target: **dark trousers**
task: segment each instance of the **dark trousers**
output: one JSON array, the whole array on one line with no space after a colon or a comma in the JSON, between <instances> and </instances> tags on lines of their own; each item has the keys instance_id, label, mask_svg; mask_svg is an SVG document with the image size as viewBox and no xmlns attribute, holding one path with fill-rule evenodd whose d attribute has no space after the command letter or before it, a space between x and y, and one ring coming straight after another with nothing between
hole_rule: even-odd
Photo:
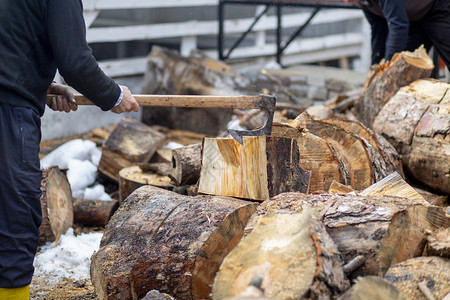
<instances>
[{"instance_id":1,"label":"dark trousers","mask_svg":"<svg viewBox=\"0 0 450 300\"><path fill-rule=\"evenodd\" d=\"M31 281L34 269L33 262L38 243L39 227L41 223L40 190L41 175L39 157L39 146L41 137L40 130L40 116L30 108L14 106L0 103L0 288L16 288L28 285Z\"/></svg>"},{"instance_id":2,"label":"dark trousers","mask_svg":"<svg viewBox=\"0 0 450 300\"><path fill-rule=\"evenodd\" d=\"M423 44L429 52L431 45L435 47L438 53L449 69L450 69L450 0L436 0L427 15L420 21L410 23L409 33L405 50L413 51ZM375 15L369 12L365 12L366 17L370 24L372 29L372 64L378 63L384 57L385 53L388 30L386 19Z\"/></svg>"}]
</instances>

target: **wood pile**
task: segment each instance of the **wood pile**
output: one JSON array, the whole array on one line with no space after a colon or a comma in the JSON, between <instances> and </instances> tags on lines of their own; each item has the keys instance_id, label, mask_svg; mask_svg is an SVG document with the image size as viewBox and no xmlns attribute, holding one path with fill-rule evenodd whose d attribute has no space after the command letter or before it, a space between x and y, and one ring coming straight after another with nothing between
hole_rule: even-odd
<instances>
[{"instance_id":1,"label":"wood pile","mask_svg":"<svg viewBox=\"0 0 450 300\"><path fill-rule=\"evenodd\" d=\"M212 136L145 123L126 118L104 137L99 173L117 187L114 201L107 203L86 203L80 199L72 200L70 194L63 200L59 195L64 189L55 189L52 177L60 171L54 168L44 172L42 206L51 207L52 199L57 199L59 213L48 213L45 235L54 240L66 227L61 220L67 206L76 220L86 226L105 226L100 248L92 257L90 274L98 299L366 299L441 299L450 293L448 270L450 259L450 216L445 213L446 195L438 195L411 187L408 175L418 170L417 177L426 177L435 182L435 190L445 191L449 172L448 127L448 86L435 81L420 80L405 88L391 87L392 98L381 106L370 126L357 121L339 118L316 119L306 112L285 107L285 114L279 114L270 136L244 137L242 145L230 137ZM389 83L383 76L399 74L390 68L428 67L419 54L414 58L402 54L372 76L360 99L365 106L372 83L386 88ZM252 112L241 113L240 117L250 130L257 127L261 116ZM204 73L210 68L219 73L220 68L204 57L196 63ZM191 58L180 66L188 67L196 58ZM401 107L396 99L399 94L403 97ZM410 80L420 72L411 72ZM170 150L170 142L179 144ZM170 57L170 53L162 52L161 56ZM67 216L68 224L74 222Z\"/></svg>"}]
</instances>

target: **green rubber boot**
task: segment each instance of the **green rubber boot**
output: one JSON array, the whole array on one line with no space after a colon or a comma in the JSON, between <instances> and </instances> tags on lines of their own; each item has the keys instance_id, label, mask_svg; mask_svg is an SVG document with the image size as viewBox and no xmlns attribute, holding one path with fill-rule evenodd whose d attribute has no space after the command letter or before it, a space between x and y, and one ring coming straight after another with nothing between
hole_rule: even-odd
<instances>
[{"instance_id":1,"label":"green rubber boot","mask_svg":"<svg viewBox=\"0 0 450 300\"><path fill-rule=\"evenodd\" d=\"M29 300L29 287L27 284L27 286L19 288L0 288L0 299L5 300Z\"/></svg>"}]
</instances>

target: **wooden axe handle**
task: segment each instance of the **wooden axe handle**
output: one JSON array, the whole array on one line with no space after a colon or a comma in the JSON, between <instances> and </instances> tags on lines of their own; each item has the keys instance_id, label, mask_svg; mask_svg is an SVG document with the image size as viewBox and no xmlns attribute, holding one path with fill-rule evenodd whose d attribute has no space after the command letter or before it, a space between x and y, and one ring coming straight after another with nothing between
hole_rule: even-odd
<instances>
[{"instance_id":1,"label":"wooden axe handle","mask_svg":"<svg viewBox=\"0 0 450 300\"><path fill-rule=\"evenodd\" d=\"M193 95L133 95L141 107L174 107L197 108L209 108L248 109L265 107L265 96L260 95L256 96L215 96ZM78 93L75 97L77 105L94 105L89 99ZM47 103L55 96L50 94L47 97Z\"/></svg>"}]
</instances>

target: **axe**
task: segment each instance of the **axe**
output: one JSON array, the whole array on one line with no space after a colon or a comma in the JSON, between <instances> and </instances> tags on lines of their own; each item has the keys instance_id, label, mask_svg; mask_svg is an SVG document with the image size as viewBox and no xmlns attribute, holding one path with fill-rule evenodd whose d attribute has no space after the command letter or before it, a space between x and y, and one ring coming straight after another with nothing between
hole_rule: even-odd
<instances>
[{"instance_id":1,"label":"axe","mask_svg":"<svg viewBox=\"0 0 450 300\"><path fill-rule=\"evenodd\" d=\"M237 130L229 129L229 132L236 141L243 144L243 136L257 136L270 135L272 127L272 123L276 104L276 97L267 95L249 96L221 96L187 95L133 95L140 106L145 107L169 107L192 108L214 108L237 109L259 109L267 113L267 119L264 125L254 130ZM95 105L83 95L78 94L74 96L77 105ZM47 95L47 103L49 103L54 95Z\"/></svg>"}]
</instances>

